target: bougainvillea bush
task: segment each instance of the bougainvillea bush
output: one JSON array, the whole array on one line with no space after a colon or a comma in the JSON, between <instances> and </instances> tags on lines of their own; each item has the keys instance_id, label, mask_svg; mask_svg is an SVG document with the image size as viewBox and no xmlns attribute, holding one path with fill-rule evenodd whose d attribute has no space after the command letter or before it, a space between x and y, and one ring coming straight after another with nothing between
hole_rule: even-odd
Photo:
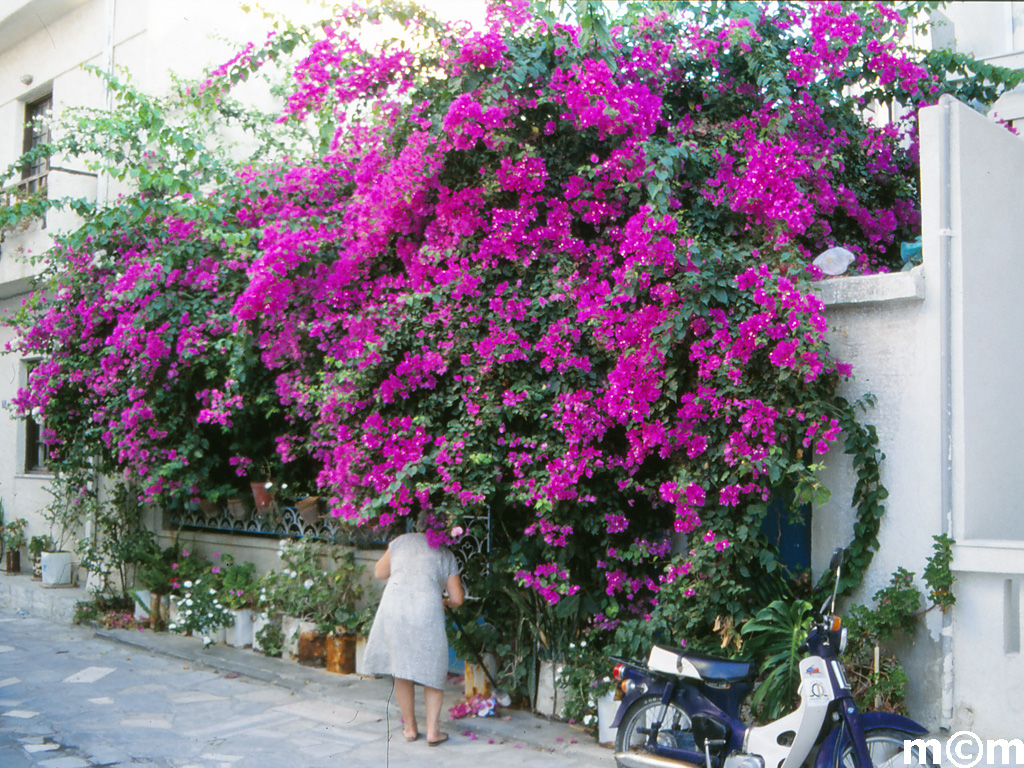
<instances>
[{"instance_id":1,"label":"bougainvillea bush","mask_svg":"<svg viewBox=\"0 0 1024 768\"><path fill-rule=\"evenodd\" d=\"M146 497L168 505L190 503L210 485L227 487L253 471L292 476L330 498L332 514L362 524L402 528L408 517L426 513L434 541L455 543L490 519L491 558L465 576L517 660L537 651L557 658L581 632L630 652L652 639L699 642L728 614L736 623L762 605L750 587L779 570L760 528L773 493L798 503L822 497L814 466L845 445L874 467L878 451L836 389L850 370L830 357L812 257L833 245L852 251L858 273L898 269L900 244L919 235L915 110L949 89L932 65L898 46L906 24L892 4L685 4L650 16L635 7L609 27L592 13L581 27L516 1L493 4L483 29L441 24L411 7L352 8L314 29L283 29L172 99L176 109L208 119L237 117L231 86L276 66L287 72L277 123L257 122L268 146L290 147L243 164L217 158L225 173L190 184L187 156L164 161L182 172L89 217L96 232L53 248L52 292L37 297L19 317L21 351L43 356L18 404L43 413L58 460L94 460L134 476ZM862 475L858 557L869 559L882 494L875 474ZM896 103L907 108L903 120L873 120Z\"/></svg>"}]
</instances>

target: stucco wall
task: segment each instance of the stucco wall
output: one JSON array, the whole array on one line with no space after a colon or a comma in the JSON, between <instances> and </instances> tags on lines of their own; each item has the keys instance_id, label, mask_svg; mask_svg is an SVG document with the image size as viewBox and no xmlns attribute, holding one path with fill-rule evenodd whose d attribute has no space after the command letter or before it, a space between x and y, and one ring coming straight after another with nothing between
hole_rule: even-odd
<instances>
[{"instance_id":1,"label":"stucco wall","mask_svg":"<svg viewBox=\"0 0 1024 768\"><path fill-rule=\"evenodd\" d=\"M948 99L920 113L924 264L910 273L830 280L818 285L826 304L832 349L838 358L853 365L855 378L843 388L848 399L872 392L878 404L863 417L876 426L885 460L881 477L889 493L875 560L855 600L866 603L900 565L920 575L936 533L949 532L958 543L954 549L957 604L946 616L934 610L925 616L914 640L896 650L911 676L907 703L912 715L929 727L972 728L987 738L1020 736L1017 693L1024 684L1024 661L1020 658L1021 585L1024 580L1024 532L1019 469L1024 428L1024 347L1019 340L1024 308L1024 141L962 104ZM845 544L852 534L853 514L850 503L855 476L848 456L828 455L822 478L834 493L829 503L813 510L813 562L819 573L834 546Z\"/></svg>"},{"instance_id":2,"label":"stucco wall","mask_svg":"<svg viewBox=\"0 0 1024 768\"><path fill-rule=\"evenodd\" d=\"M875 424L886 459L882 468L882 480L890 495L879 535L880 547L862 586L852 600L870 605L873 594L888 583L890 575L899 565L920 574L931 551L931 536L940 526L938 411L937 298L928 277L932 265L927 262L910 273L834 279L819 284L819 295L826 301L830 343L835 357L852 365L855 378L842 387L844 396L853 401L870 391L878 403L861 415L864 422ZM813 565L819 574L836 546L846 546L853 534L854 513L851 502L856 476L850 459L838 447L823 458L826 468L820 476L833 493L829 503L815 508L812 519ZM913 716L930 727L938 727L941 684L941 619L928 615L911 643L897 649L901 661L912 671L907 702Z\"/></svg>"},{"instance_id":3,"label":"stucco wall","mask_svg":"<svg viewBox=\"0 0 1024 768\"><path fill-rule=\"evenodd\" d=\"M14 418L8 407L0 407L0 434L6 437L0 441L0 499L2 499L5 519L24 518L28 521L27 536L48 534L49 529L39 512L52 498L45 490L50 476L45 474L28 475L21 471L24 466L24 423ZM0 406L7 406L16 389L16 384L24 378L24 366L16 356L0 354ZM17 306L21 299L0 300L0 313L6 314ZM0 325L0 350L14 336L9 328Z\"/></svg>"},{"instance_id":4,"label":"stucco wall","mask_svg":"<svg viewBox=\"0 0 1024 768\"><path fill-rule=\"evenodd\" d=\"M1024 424L1024 348L1019 339L1024 321L1024 176L1024 142L958 102L946 99L921 118L935 123L949 182L935 191L940 211L946 205L948 237L944 238L950 266L952 433L951 525L955 540L954 565L959 580L958 601L952 615L952 640L954 724L969 726L985 737L1020 737L1019 691L1024 685L1024 664L1020 652L1021 624L1020 585L1024 569L1024 520L1020 480ZM1015 592L1015 599L1006 601L1007 588Z\"/></svg>"}]
</instances>

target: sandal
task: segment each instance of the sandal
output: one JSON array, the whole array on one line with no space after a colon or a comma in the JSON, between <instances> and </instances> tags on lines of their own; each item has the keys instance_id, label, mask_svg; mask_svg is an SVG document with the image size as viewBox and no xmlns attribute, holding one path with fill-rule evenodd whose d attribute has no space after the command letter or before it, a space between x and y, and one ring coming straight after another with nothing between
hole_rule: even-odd
<instances>
[{"instance_id":1,"label":"sandal","mask_svg":"<svg viewBox=\"0 0 1024 768\"><path fill-rule=\"evenodd\" d=\"M438 739L432 740L428 740L428 746L432 747L437 746L444 743L449 739L449 735L446 733L441 733Z\"/></svg>"}]
</instances>

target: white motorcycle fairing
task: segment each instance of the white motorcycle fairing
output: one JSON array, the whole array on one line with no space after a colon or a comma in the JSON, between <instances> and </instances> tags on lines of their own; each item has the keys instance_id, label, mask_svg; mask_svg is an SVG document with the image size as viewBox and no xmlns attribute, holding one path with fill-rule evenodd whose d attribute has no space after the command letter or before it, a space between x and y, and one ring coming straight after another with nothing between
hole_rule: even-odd
<instances>
[{"instance_id":1,"label":"white motorcycle fairing","mask_svg":"<svg viewBox=\"0 0 1024 768\"><path fill-rule=\"evenodd\" d=\"M794 712L768 724L749 728L744 741L744 752L763 757L765 768L796 768L801 765L813 747L823 725L830 703L836 698L825 662L821 657L812 656L804 659L799 663L801 680L799 691L801 701L799 706Z\"/></svg>"}]
</instances>

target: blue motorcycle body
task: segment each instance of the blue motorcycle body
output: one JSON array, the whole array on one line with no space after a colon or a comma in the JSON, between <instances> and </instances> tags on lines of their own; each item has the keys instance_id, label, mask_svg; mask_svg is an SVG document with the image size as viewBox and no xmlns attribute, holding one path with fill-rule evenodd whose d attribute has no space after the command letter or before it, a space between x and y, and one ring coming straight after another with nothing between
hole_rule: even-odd
<instances>
[{"instance_id":1,"label":"blue motorcycle body","mask_svg":"<svg viewBox=\"0 0 1024 768\"><path fill-rule=\"evenodd\" d=\"M617 730L615 759L620 768L671 768L676 764L690 768L823 768L874 768L874 761L901 763L905 740L921 737L928 731L909 718L890 713L858 711L840 656L846 645L846 631L831 613L836 593L816 615L804 647L806 654L799 662L799 704L794 711L766 725L745 724L740 715L743 702L753 688L757 669L752 664L654 646L646 663L619 660L614 673L625 693L613 724ZM839 552L832 563L839 579ZM923 763L933 762L924 754ZM872 749L885 754L872 755Z\"/></svg>"}]
</instances>

